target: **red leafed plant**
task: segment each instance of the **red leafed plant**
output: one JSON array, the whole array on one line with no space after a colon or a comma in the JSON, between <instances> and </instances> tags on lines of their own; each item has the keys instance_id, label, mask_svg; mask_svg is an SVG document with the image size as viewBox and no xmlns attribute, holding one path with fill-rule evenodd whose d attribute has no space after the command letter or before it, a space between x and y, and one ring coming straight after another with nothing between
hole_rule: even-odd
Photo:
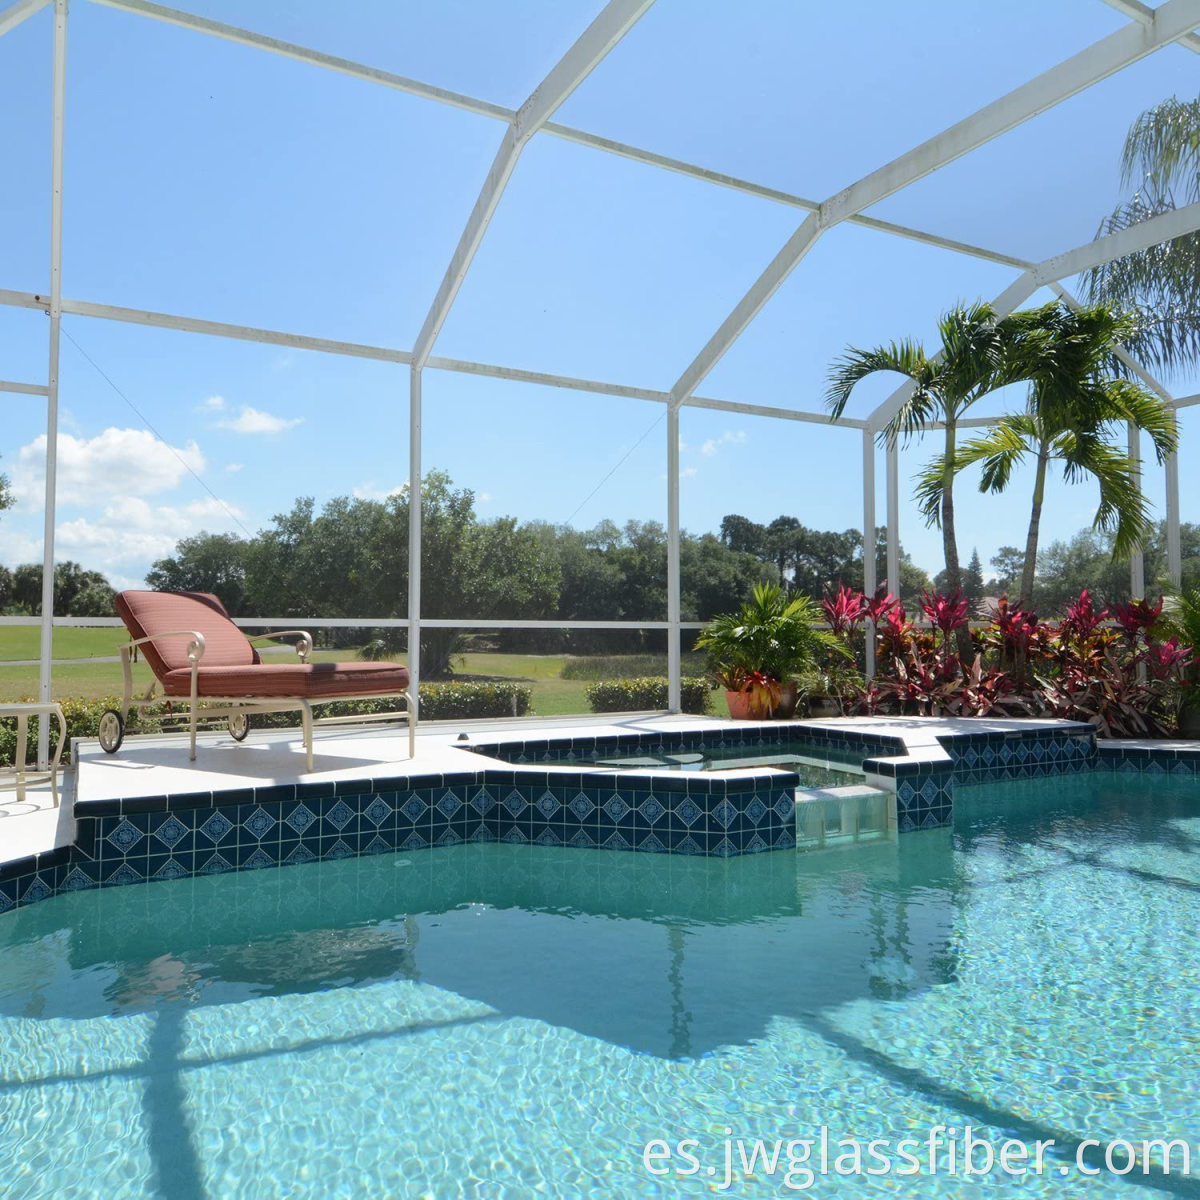
<instances>
[{"instance_id":1,"label":"red leafed plant","mask_svg":"<svg viewBox=\"0 0 1200 1200\"><path fill-rule=\"evenodd\" d=\"M934 629L918 630L896 597L881 592L873 600L840 586L836 597L826 597L826 617L847 643L865 619L874 630L876 672L859 701L859 711L959 716L1050 716L1091 722L1103 736L1165 736L1172 731L1179 694L1196 672L1195 653L1175 636L1168 641L1154 635L1163 605L1142 600L1099 609L1086 589L1069 605L1061 622L1047 622L1001 598L987 626L975 635L980 652L969 665L954 652L952 635L968 621L968 603L960 594L923 593L920 608Z\"/></svg>"},{"instance_id":2,"label":"red leafed plant","mask_svg":"<svg viewBox=\"0 0 1200 1200\"><path fill-rule=\"evenodd\" d=\"M831 596L827 590L824 596L821 605L831 630L835 635L844 635L858 626L868 616L869 606L863 593L848 588L840 582L836 596Z\"/></svg>"}]
</instances>

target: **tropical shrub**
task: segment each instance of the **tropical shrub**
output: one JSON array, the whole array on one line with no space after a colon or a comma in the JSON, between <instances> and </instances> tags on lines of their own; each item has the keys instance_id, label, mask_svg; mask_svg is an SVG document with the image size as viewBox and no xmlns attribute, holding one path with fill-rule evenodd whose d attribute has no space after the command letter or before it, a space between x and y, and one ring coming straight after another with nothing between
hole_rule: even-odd
<instances>
[{"instance_id":1,"label":"tropical shrub","mask_svg":"<svg viewBox=\"0 0 1200 1200\"><path fill-rule=\"evenodd\" d=\"M970 633L974 654L966 660L956 651L958 640L969 628L967 603L960 595L923 594L920 606L925 625L913 620L895 598L885 594L868 601L852 594L832 603L854 617L841 623L840 633L848 639L869 615L875 627L876 675L858 702L858 711L963 717L1004 716L1044 716L1091 722L1102 737L1162 737L1173 731L1180 689L1195 672L1194 650L1177 636L1160 637L1162 601L1155 605L1143 600L1098 610L1085 589L1058 623L1044 623L1002 598L986 627Z\"/></svg>"},{"instance_id":2,"label":"tropical shrub","mask_svg":"<svg viewBox=\"0 0 1200 1200\"><path fill-rule=\"evenodd\" d=\"M668 706L668 681L667 677L654 677L600 681L588 687L585 694L590 710L597 713L665 710ZM703 678L685 677L681 679L681 707L683 712L702 715L708 711L711 688L709 681Z\"/></svg>"}]
</instances>

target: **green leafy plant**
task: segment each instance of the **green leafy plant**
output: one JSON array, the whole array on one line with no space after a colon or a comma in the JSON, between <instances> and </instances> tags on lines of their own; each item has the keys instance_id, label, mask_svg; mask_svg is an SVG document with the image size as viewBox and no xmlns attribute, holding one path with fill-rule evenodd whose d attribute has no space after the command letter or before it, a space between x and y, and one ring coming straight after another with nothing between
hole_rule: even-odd
<instances>
[{"instance_id":1,"label":"green leafy plant","mask_svg":"<svg viewBox=\"0 0 1200 1200\"><path fill-rule=\"evenodd\" d=\"M788 598L780 586L766 583L755 586L752 596L737 612L720 615L709 622L697 639L696 647L708 653L711 673L720 685L731 691L749 690L755 672L779 684L816 665L823 654L848 657L850 653L839 639L818 626L822 616L816 602L803 594Z\"/></svg>"},{"instance_id":2,"label":"green leafy plant","mask_svg":"<svg viewBox=\"0 0 1200 1200\"><path fill-rule=\"evenodd\" d=\"M585 694L590 710L597 713L665 710L668 706L669 688L668 679L662 676L600 681L588 687ZM708 711L711 687L705 678L685 677L681 679L681 706L683 712L702 715Z\"/></svg>"}]
</instances>

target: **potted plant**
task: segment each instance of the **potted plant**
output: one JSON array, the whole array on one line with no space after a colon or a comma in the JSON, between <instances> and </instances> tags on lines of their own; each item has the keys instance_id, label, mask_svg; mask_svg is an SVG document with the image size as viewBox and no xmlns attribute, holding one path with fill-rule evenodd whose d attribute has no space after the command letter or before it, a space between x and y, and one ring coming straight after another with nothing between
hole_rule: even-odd
<instances>
[{"instance_id":1,"label":"potted plant","mask_svg":"<svg viewBox=\"0 0 1200 1200\"><path fill-rule=\"evenodd\" d=\"M789 599L779 584L757 584L750 600L743 604L739 611L714 617L701 633L695 645L709 654L710 671L725 691L731 715L736 719L792 716L795 709L797 690L793 676L813 667L822 653L849 654L838 640L818 626L820 615L815 602L802 594Z\"/></svg>"}]
</instances>

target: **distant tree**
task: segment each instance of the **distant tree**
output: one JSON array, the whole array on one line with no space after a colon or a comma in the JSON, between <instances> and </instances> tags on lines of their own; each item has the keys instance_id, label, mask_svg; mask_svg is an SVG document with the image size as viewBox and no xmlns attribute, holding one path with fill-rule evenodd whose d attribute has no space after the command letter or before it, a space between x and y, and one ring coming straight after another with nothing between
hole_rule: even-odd
<instances>
[{"instance_id":1,"label":"distant tree","mask_svg":"<svg viewBox=\"0 0 1200 1200\"><path fill-rule=\"evenodd\" d=\"M5 474L0 474L0 511L8 509L15 503L15 499L12 494L9 477Z\"/></svg>"},{"instance_id":2,"label":"distant tree","mask_svg":"<svg viewBox=\"0 0 1200 1200\"><path fill-rule=\"evenodd\" d=\"M973 605L983 598L985 591L981 560L977 548L973 548L970 560L966 569L963 574L963 592Z\"/></svg>"},{"instance_id":3,"label":"distant tree","mask_svg":"<svg viewBox=\"0 0 1200 1200\"><path fill-rule=\"evenodd\" d=\"M245 615L246 563L250 544L235 535L202 532L178 542L174 555L155 561L146 577L146 586L154 590L207 592L217 595L233 617Z\"/></svg>"},{"instance_id":4,"label":"distant tree","mask_svg":"<svg viewBox=\"0 0 1200 1200\"><path fill-rule=\"evenodd\" d=\"M104 575L99 572L85 569L76 562L66 560L56 564L54 575L54 615L81 616L114 616L113 600L115 591ZM11 574L10 606L21 612L37 616L42 613L42 563L19 565Z\"/></svg>"},{"instance_id":5,"label":"distant tree","mask_svg":"<svg viewBox=\"0 0 1200 1200\"><path fill-rule=\"evenodd\" d=\"M990 559L990 564L996 575L990 586L999 594L1018 595L1024 563L1024 552L1013 546L1001 546L997 554Z\"/></svg>"},{"instance_id":6,"label":"distant tree","mask_svg":"<svg viewBox=\"0 0 1200 1200\"><path fill-rule=\"evenodd\" d=\"M729 514L722 519L720 527L720 540L730 549L736 552L749 553L760 559L768 557L767 538L766 527L737 514Z\"/></svg>"}]
</instances>

